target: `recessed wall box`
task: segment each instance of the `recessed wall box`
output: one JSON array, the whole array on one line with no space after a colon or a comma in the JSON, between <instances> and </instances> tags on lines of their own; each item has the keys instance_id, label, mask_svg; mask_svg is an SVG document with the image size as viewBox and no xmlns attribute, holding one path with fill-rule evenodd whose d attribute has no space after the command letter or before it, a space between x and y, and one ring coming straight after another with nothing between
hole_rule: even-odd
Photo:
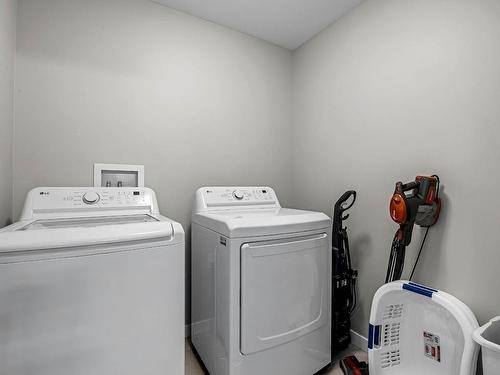
<instances>
[{"instance_id":1,"label":"recessed wall box","mask_svg":"<svg viewBox=\"0 0 500 375\"><path fill-rule=\"evenodd\" d=\"M144 187L144 166L142 165L109 164L94 163L94 187Z\"/></svg>"}]
</instances>

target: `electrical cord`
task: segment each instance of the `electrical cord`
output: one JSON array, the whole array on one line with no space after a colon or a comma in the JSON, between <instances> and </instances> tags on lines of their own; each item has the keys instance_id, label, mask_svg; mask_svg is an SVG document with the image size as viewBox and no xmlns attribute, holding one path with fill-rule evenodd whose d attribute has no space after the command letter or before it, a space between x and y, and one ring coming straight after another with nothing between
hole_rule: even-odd
<instances>
[{"instance_id":1,"label":"electrical cord","mask_svg":"<svg viewBox=\"0 0 500 375\"><path fill-rule=\"evenodd\" d=\"M418 255L412 270L411 274L409 278L409 281L412 281L414 273L418 264L423 248L428 234L429 232L430 227L427 227L423 240L422 240Z\"/></svg>"},{"instance_id":2,"label":"electrical cord","mask_svg":"<svg viewBox=\"0 0 500 375\"><path fill-rule=\"evenodd\" d=\"M430 226L427 228L419 250L418 255L409 278L409 281L412 281L414 274L420 259L424 245L426 241L430 228ZM434 175L431 177L435 177L437 180L436 195L436 200L439 196L440 180L438 175Z\"/></svg>"},{"instance_id":3,"label":"electrical cord","mask_svg":"<svg viewBox=\"0 0 500 375\"><path fill-rule=\"evenodd\" d=\"M357 302L356 280L353 273L351 261L350 250L347 232L346 228L343 228L342 234L347 263L347 268L349 271L349 281L351 293L348 304L349 315L353 315L352 314L356 308Z\"/></svg>"},{"instance_id":4,"label":"electrical cord","mask_svg":"<svg viewBox=\"0 0 500 375\"><path fill-rule=\"evenodd\" d=\"M353 299L352 306L349 312L351 316L354 312L357 306L357 297L356 284L356 280L354 277L351 282L351 287Z\"/></svg>"}]
</instances>

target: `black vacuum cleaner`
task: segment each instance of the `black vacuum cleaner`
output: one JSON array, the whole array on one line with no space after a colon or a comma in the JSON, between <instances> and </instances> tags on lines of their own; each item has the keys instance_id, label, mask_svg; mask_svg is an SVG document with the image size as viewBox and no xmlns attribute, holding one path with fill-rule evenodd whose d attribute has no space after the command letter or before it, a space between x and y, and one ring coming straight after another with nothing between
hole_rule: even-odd
<instances>
[{"instance_id":1,"label":"black vacuum cleaner","mask_svg":"<svg viewBox=\"0 0 500 375\"><path fill-rule=\"evenodd\" d=\"M356 191L351 190L346 192L339 198L334 207L332 234L332 318L331 349L332 361L335 354L347 348L351 341L351 337L350 330L351 326L350 317L356 306L356 281L358 274L357 270L352 270L347 229L343 226L343 222L350 216L344 213L352 207L356 199Z\"/></svg>"}]
</instances>

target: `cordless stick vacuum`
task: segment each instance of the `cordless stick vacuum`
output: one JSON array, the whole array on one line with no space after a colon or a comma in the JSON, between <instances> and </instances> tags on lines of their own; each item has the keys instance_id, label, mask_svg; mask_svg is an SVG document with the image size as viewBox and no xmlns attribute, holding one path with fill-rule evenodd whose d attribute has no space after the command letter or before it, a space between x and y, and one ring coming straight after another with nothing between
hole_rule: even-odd
<instances>
[{"instance_id":1,"label":"cordless stick vacuum","mask_svg":"<svg viewBox=\"0 0 500 375\"><path fill-rule=\"evenodd\" d=\"M335 204L334 211L332 233L332 318L331 349L332 361L335 354L347 348L351 341L350 328L351 328L350 317L356 306L356 291L355 286L358 273L352 269L349 245L347 233L347 228L343 227L343 221L347 219L350 215L344 213L353 206L356 199L356 192L351 190L344 193Z\"/></svg>"},{"instance_id":2,"label":"cordless stick vacuum","mask_svg":"<svg viewBox=\"0 0 500 375\"><path fill-rule=\"evenodd\" d=\"M414 224L427 228L426 232L422 241L418 256L409 279L411 280L421 254L430 227L436 223L439 217L441 206L441 201L439 197L439 191L440 181L437 175L432 176L416 176L415 181L405 184L397 181L396 186L390 202L390 213L391 217L399 226L392 243L388 267L385 282L387 283L401 278L404 267L406 248L411 241Z\"/></svg>"}]
</instances>

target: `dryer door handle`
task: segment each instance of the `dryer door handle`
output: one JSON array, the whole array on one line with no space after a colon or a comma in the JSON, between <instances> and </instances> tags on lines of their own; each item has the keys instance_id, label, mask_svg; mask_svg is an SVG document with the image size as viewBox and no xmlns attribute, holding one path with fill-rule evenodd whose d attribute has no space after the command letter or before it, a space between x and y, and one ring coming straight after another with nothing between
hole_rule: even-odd
<instances>
[{"instance_id":1,"label":"dryer door handle","mask_svg":"<svg viewBox=\"0 0 500 375\"><path fill-rule=\"evenodd\" d=\"M251 250L253 256L263 256L274 255L304 251L304 243L311 242L314 244L317 241L323 241L327 237L327 233L320 233L314 235L281 239L277 240L264 241L260 242L246 243L242 245L242 251ZM314 249L314 246L310 247Z\"/></svg>"}]
</instances>

